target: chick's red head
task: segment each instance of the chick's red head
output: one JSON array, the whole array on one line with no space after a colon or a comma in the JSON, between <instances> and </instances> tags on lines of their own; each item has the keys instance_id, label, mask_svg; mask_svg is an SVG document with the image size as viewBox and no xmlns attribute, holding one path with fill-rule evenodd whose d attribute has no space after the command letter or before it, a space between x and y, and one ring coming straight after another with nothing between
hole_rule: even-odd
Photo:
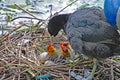
<instances>
[{"instance_id":1,"label":"chick's red head","mask_svg":"<svg viewBox=\"0 0 120 80\"><path fill-rule=\"evenodd\" d=\"M70 46L68 42L60 42L60 45L62 56L65 57L70 55Z\"/></svg>"},{"instance_id":2,"label":"chick's red head","mask_svg":"<svg viewBox=\"0 0 120 80\"><path fill-rule=\"evenodd\" d=\"M49 56L53 56L56 52L56 49L52 44L48 44L47 47L47 51Z\"/></svg>"}]
</instances>

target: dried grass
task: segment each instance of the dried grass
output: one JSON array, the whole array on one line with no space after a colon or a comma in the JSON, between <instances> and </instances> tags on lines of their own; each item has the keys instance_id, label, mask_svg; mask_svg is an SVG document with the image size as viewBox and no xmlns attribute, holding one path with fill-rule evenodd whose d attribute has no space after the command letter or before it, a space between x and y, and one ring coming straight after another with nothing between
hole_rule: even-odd
<instances>
[{"instance_id":1,"label":"dried grass","mask_svg":"<svg viewBox=\"0 0 120 80\"><path fill-rule=\"evenodd\" d=\"M46 47L49 42L50 42L50 38L46 30L47 29L41 29L44 31L41 31L46 33L42 34L44 33L37 33L37 31L32 31L28 30L20 32L18 32L14 34L11 33L16 30L18 29L16 29L11 32L5 35L1 36L0 41L0 80L30 80L34 77L44 74L49 73L53 76L52 77L51 79L45 79L48 80L74 80L74 78L73 78L69 75L70 71L74 71L77 74L85 76L84 75L84 70L87 69L91 71L93 64L92 66L92 62L87 59L88 60L82 60L75 62L72 63L68 61L66 62L65 59L60 59L63 60L58 63L54 61L57 65L49 66L45 66L43 62L42 63L39 56L42 52L46 51ZM120 72L120 60L115 60L113 59L118 59L116 58L113 58L102 61L99 63L96 71L94 80L119 80ZM57 37L59 41L64 41L66 40L64 35L59 34ZM30 40L30 41L29 45L24 45L23 43L26 39ZM69 58L67 59L67 60L71 59ZM23 26L22 24L21 26ZM119 59L119 56L118 58Z\"/></svg>"}]
</instances>

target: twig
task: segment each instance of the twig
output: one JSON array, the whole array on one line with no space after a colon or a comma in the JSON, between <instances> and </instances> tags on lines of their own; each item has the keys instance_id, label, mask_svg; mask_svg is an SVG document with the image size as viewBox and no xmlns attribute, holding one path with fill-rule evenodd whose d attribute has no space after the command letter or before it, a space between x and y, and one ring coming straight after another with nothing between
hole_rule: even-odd
<instances>
[{"instance_id":1,"label":"twig","mask_svg":"<svg viewBox=\"0 0 120 80\"><path fill-rule=\"evenodd\" d=\"M73 1L73 2L69 4L65 7L59 11L54 14L62 12L64 10L68 7L75 3L76 2L80 0L77 0Z\"/></svg>"},{"instance_id":2,"label":"twig","mask_svg":"<svg viewBox=\"0 0 120 80\"><path fill-rule=\"evenodd\" d=\"M4 73L2 77L1 76L0 80L3 80L4 79L6 74Z\"/></svg>"},{"instance_id":3,"label":"twig","mask_svg":"<svg viewBox=\"0 0 120 80\"><path fill-rule=\"evenodd\" d=\"M19 18L23 18L32 19L36 19L40 21L46 21L41 19L29 17L17 17L13 19L10 20L13 21Z\"/></svg>"},{"instance_id":4,"label":"twig","mask_svg":"<svg viewBox=\"0 0 120 80\"><path fill-rule=\"evenodd\" d=\"M0 42L1 42L7 39L9 35L15 31L20 28L24 25L26 24L22 23L21 25L12 30L7 34L6 34L0 38Z\"/></svg>"},{"instance_id":5,"label":"twig","mask_svg":"<svg viewBox=\"0 0 120 80\"><path fill-rule=\"evenodd\" d=\"M114 80L114 76L113 65L111 63L111 77L112 79L110 80Z\"/></svg>"},{"instance_id":6,"label":"twig","mask_svg":"<svg viewBox=\"0 0 120 80\"><path fill-rule=\"evenodd\" d=\"M39 18L38 18L32 14L28 11L24 9L20 6L16 4L13 4L28 14L33 17L39 20Z\"/></svg>"},{"instance_id":7,"label":"twig","mask_svg":"<svg viewBox=\"0 0 120 80\"><path fill-rule=\"evenodd\" d=\"M66 9L66 8L70 6L76 2L80 0L76 0L72 2L65 7L58 11L59 12L54 13L54 15L50 16L45 20L47 20L53 16L54 16Z\"/></svg>"}]
</instances>

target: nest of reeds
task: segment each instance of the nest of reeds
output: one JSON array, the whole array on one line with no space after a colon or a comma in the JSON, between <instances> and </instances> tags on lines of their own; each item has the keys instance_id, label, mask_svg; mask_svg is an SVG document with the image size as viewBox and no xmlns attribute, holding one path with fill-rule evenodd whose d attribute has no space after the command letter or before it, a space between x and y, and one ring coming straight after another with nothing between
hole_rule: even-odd
<instances>
[{"instance_id":1,"label":"nest of reeds","mask_svg":"<svg viewBox=\"0 0 120 80\"><path fill-rule=\"evenodd\" d=\"M0 80L36 80L35 76L43 75L48 73L52 75L50 78L44 79L42 80L75 80L75 76L71 76L71 72L75 73L76 75L80 75L83 77L85 77L85 72L86 70L91 71L93 66L92 61L91 61L88 59L84 59L80 56L76 58L72 59L69 57L65 58L61 58L61 57L56 61L55 59L51 61L56 65L52 65L50 62L50 65L45 65L45 61L43 61L41 60L39 55L43 53L43 52L47 52L47 51L46 47L49 42L50 44L50 37L48 33L46 28L41 28L37 30L28 30L20 31L16 31L17 30L19 26L12 30L8 33L1 36L0 39ZM119 80L120 78L120 57L113 57L99 62L95 75L94 80ZM65 35L62 35L65 33L61 32L60 31L61 35L60 33L56 38L59 40L57 41L66 41ZM15 31L17 33L12 33ZM78 54L74 54L74 56L76 55ZM21 27L23 26L22 24Z\"/></svg>"}]
</instances>

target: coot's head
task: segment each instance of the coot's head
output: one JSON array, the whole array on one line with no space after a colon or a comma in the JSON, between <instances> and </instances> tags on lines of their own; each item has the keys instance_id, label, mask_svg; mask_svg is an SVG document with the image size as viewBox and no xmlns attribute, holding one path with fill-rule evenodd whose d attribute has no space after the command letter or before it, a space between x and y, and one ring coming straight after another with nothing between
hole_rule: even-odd
<instances>
[{"instance_id":1,"label":"coot's head","mask_svg":"<svg viewBox=\"0 0 120 80\"><path fill-rule=\"evenodd\" d=\"M59 14L61 15L57 15L51 18L48 23L48 32L49 32L51 36L56 36L61 29L64 29L64 27L67 22L68 18L70 14Z\"/></svg>"}]
</instances>

